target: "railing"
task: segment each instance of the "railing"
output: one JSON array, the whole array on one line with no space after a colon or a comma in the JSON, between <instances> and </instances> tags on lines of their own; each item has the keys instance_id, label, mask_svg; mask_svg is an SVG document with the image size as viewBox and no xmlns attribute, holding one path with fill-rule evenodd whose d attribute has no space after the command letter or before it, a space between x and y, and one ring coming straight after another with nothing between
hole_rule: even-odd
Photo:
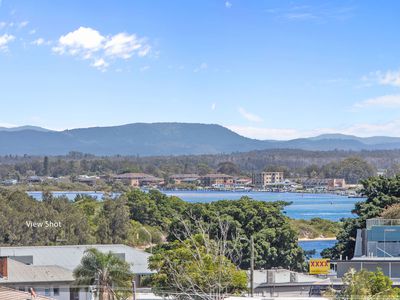
<instances>
[{"instance_id":1,"label":"railing","mask_svg":"<svg viewBox=\"0 0 400 300\"><path fill-rule=\"evenodd\" d=\"M366 222L366 227L367 229L371 229L372 226L400 226L400 219L381 219L375 218L377 219L368 219Z\"/></svg>"}]
</instances>

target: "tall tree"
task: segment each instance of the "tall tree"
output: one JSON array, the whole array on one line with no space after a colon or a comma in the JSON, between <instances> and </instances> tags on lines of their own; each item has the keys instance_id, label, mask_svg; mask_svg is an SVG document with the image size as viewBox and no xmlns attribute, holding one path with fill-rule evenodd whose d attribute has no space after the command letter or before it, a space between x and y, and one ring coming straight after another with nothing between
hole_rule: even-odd
<instances>
[{"instance_id":1,"label":"tall tree","mask_svg":"<svg viewBox=\"0 0 400 300\"><path fill-rule=\"evenodd\" d=\"M86 251L81 261L80 265L77 266L73 272L75 279L77 285L96 286L96 293L100 300L110 300L119 299L118 295L121 293L123 294L128 293L131 282L133 278L133 274L130 269L130 265L111 252L107 253L103 253L93 248Z\"/></svg>"}]
</instances>

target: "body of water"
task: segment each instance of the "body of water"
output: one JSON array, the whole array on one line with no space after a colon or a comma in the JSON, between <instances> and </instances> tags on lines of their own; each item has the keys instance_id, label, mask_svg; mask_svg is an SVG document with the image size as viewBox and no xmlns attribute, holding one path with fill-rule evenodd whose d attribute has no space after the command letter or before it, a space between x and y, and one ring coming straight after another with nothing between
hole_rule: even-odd
<instances>
[{"instance_id":1,"label":"body of water","mask_svg":"<svg viewBox=\"0 0 400 300\"><path fill-rule=\"evenodd\" d=\"M334 246L336 242L336 240L312 240L310 241L300 241L299 244L305 251L316 250L316 251L315 255L312 255L312 258L320 258L321 256L320 254L322 250L327 249L325 248L330 248Z\"/></svg>"},{"instance_id":2,"label":"body of water","mask_svg":"<svg viewBox=\"0 0 400 300\"><path fill-rule=\"evenodd\" d=\"M117 197L121 194L119 193L111 193L107 194L103 192L99 191L53 191L52 193L54 197L65 197L69 200L72 201L79 195L87 195L92 197L100 201L106 196L113 198ZM42 192L40 191L27 191L28 195L39 201L41 201L43 197L42 196Z\"/></svg>"},{"instance_id":3,"label":"body of water","mask_svg":"<svg viewBox=\"0 0 400 300\"><path fill-rule=\"evenodd\" d=\"M233 200L238 199L244 195L256 200L267 201L283 201L292 202L290 206L285 207L284 211L290 218L299 219L309 219L317 217L334 221L338 221L342 218L351 217L355 216L351 212L356 202L363 201L363 199L357 198L350 198L333 194L284 193L268 192L248 192L192 191L162 191L168 195L174 195L186 201L204 203L220 200Z\"/></svg>"}]
</instances>

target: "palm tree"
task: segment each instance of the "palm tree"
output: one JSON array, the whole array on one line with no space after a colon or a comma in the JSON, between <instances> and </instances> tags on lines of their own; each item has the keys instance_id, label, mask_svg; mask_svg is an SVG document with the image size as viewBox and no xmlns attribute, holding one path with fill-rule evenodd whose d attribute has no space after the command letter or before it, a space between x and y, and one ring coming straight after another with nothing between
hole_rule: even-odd
<instances>
[{"instance_id":1,"label":"palm tree","mask_svg":"<svg viewBox=\"0 0 400 300\"><path fill-rule=\"evenodd\" d=\"M111 300L118 299L115 289L116 287L126 289L130 288L129 287L134 274L130 271L130 264L124 261L111 252L103 253L93 248L86 250L80 264L75 268L74 273L75 280L77 285L96 285L96 294L99 300Z\"/></svg>"}]
</instances>

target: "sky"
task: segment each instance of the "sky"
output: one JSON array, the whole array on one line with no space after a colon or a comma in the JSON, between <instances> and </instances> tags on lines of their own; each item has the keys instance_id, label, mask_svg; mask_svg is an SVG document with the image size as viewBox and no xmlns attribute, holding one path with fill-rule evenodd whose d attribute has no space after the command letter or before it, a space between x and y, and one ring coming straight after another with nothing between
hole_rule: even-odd
<instances>
[{"instance_id":1,"label":"sky","mask_svg":"<svg viewBox=\"0 0 400 300\"><path fill-rule=\"evenodd\" d=\"M387 135L400 137L400 17L400 1L346 1L190 0L103 1L93 0L0 0L0 126L12 127L29 124L56 130L81 127L118 125L137 122L188 122L221 124L244 136L261 139L288 139L313 136L325 133L340 133L361 136Z\"/></svg>"}]
</instances>

